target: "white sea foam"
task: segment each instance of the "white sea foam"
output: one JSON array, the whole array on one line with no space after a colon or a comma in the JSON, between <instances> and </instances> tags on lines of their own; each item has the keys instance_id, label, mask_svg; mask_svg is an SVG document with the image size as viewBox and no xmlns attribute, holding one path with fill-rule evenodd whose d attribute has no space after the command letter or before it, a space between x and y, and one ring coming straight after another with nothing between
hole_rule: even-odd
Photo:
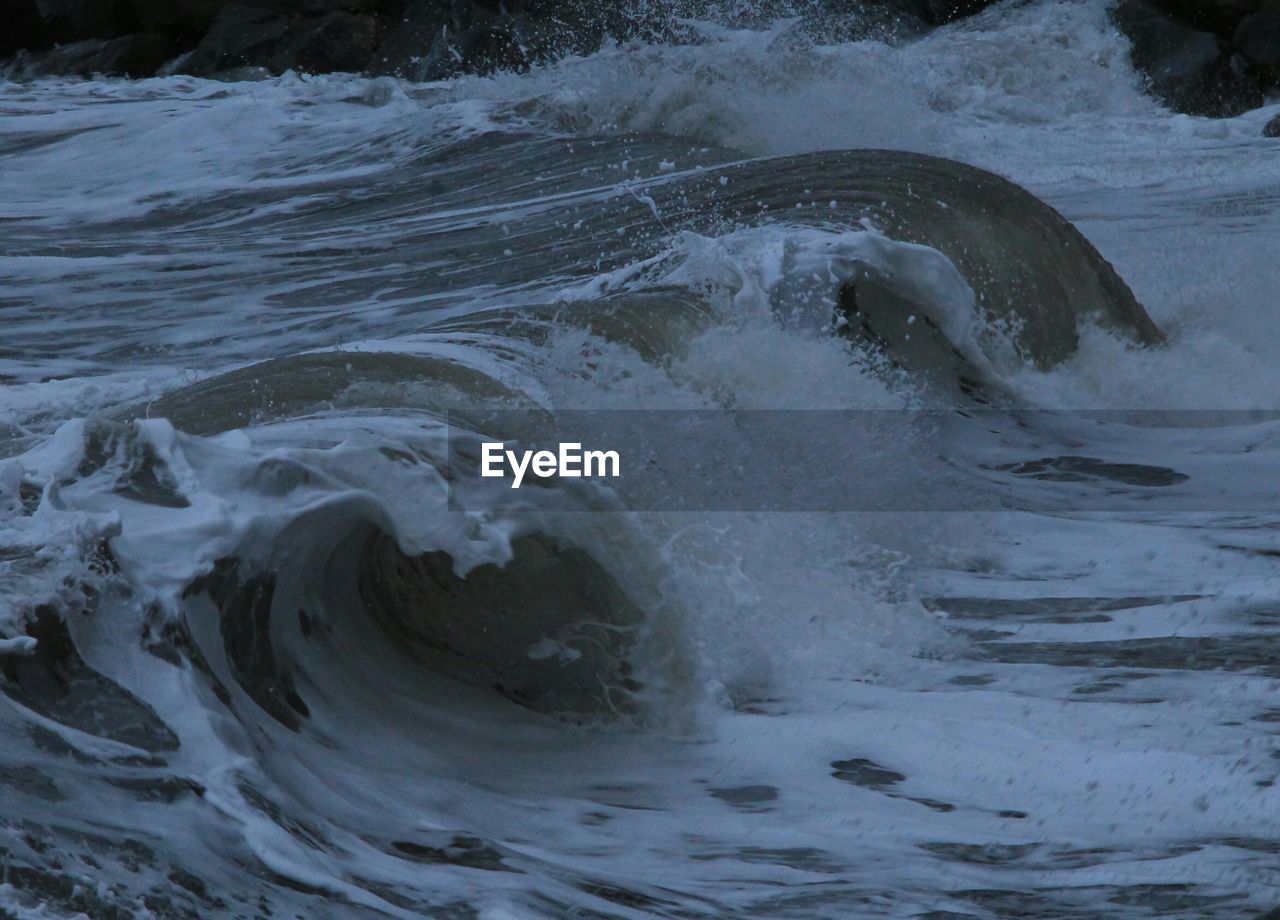
<instances>
[{"instance_id":1,"label":"white sea foam","mask_svg":"<svg viewBox=\"0 0 1280 920\"><path fill-rule=\"evenodd\" d=\"M1034 407L1277 408L1278 164L1259 128L1277 107L1218 122L1169 114L1144 95L1101 1L1008 3L907 45L811 43L786 23L764 31L710 29L696 47L622 46L517 73L422 86L338 76L229 84L195 80L56 82L0 86L0 144L33 132L49 142L8 154L0 178L2 308L7 311L0 413L10 457L0 465L0 665L29 666L43 651L20 633L41 604L59 611L85 661L145 702L182 740L161 768L104 762L140 751L7 701L0 711L1 842L13 858L41 865L28 829L53 825L145 842L162 856L140 873L106 851L76 879L142 895L175 864L239 907L419 914L470 906L485 916L752 911L777 916L915 916L930 911L1131 917L1134 901L1168 896L1171 916L1232 916L1275 905L1274 669L1265 650L1274 639L1274 422L1204 432L1114 433L1104 458L1191 474L1190 495L1243 494L1256 508L1114 514L575 514L544 507L448 513L439 423L414 410L431 381L362 381L285 419L263 416L208 438L181 434L160 417L116 429L105 457L85 448L97 420L266 357L338 351L435 357L502 385L540 409L895 408L920 401L912 382L824 331L833 294L855 265L895 272L969 357L985 356L1019 397ZM630 180L592 204L638 203L652 239L642 258L569 279L524 277L425 294L454 264L409 265L392 244L472 222L505 230L542 205L503 215L471 202L444 217L391 207L366 220L363 197L405 166L488 132L593 135L666 131L755 156L874 145L956 157L1015 179L1072 218L1128 281L1171 341L1142 351L1098 329L1084 329L1079 353L1049 373L1002 364L952 267L935 252L859 229L767 225L668 237L650 185ZM458 576L510 560L514 537L533 528L588 550L650 616L642 667L656 719L636 730L571 727L423 671L372 624L350 585L346 538L380 527L408 554L447 550ZM667 286L696 294L715 316L663 361L567 321L537 341L492 331L440 332L433 322L560 297L567 302ZM311 713L295 733L268 714L232 665L222 622L184 595L191 582L231 556L282 580L269 632ZM948 456L990 456L992 467L1083 454L1079 427L1033 440L965 440ZM153 779L151 770L193 780L203 790L168 803L102 780ZM185 614L202 663L170 665L158 638ZM73 867L89 845L50 829L49 851ZM654 165L660 178L694 167L687 142ZM0 905L22 917L47 914L7 884ZM519 264L531 241L512 238L494 252L492 266ZM169 234L148 238L146 221L192 208ZM537 661L570 661L551 635L529 648ZM99 761L61 757L44 730ZM1005 890L1019 907L954 893ZM323 233L288 235L320 213ZM136 218L136 235L100 232ZM609 175L635 180L630 159ZM243 242L277 240L266 255Z\"/></svg>"}]
</instances>

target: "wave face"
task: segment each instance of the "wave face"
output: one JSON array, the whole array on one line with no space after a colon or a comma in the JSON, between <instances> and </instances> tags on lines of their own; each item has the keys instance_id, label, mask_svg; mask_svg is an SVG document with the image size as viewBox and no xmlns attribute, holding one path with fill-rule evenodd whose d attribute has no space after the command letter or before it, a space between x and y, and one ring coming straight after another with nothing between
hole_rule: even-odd
<instances>
[{"instance_id":1,"label":"wave face","mask_svg":"<svg viewBox=\"0 0 1280 920\"><path fill-rule=\"evenodd\" d=\"M0 914L35 916L596 917L1234 917L1275 907L1275 544L1277 169L1257 126L1271 110L1213 123L1165 113L1142 94L1102 2L1004 4L913 43L823 43L786 21L749 31L688 22L699 43L622 45L520 73L420 84L339 76L224 84L185 78L0 85L0 376ZM780 459L725 476L695 469L671 493L563 480L520 489L474 475L475 434L532 443L572 421L630 455L659 448L690 461L739 437ZM838 448L819 469L787 452L805 425Z\"/></svg>"}]
</instances>

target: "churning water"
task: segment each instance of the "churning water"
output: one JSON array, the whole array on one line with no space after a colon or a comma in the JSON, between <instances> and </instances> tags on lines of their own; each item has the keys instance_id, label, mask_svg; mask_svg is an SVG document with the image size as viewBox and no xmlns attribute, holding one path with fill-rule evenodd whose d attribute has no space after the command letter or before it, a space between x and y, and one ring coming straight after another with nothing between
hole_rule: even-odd
<instances>
[{"instance_id":1,"label":"churning water","mask_svg":"<svg viewBox=\"0 0 1280 920\"><path fill-rule=\"evenodd\" d=\"M423 85L335 76L227 84L188 79L0 84L0 864L0 913L14 916L591 917L1247 917L1280 905L1280 506L1275 472L1280 461L1280 158L1259 130L1276 106L1221 122L1170 114L1144 96L1101 0L1003 5L909 45L823 44L787 22L740 32L704 24L698 45L613 47L522 73ZM627 501L596 487L486 488L451 471L450 411L516 412L531 428L570 414L639 445L666 420L805 409L816 431L908 409L929 426L855 438L829 481L860 486L843 501L764 510L777 489L813 498L806 466L747 470L723 505ZM842 292L852 285L920 311L919 324L842 335ZM1011 178L1068 217L1092 244L988 176L887 150L955 159ZM1168 340L1152 331L1103 260L1112 264ZM1114 315L1083 315L1095 295Z\"/></svg>"}]
</instances>

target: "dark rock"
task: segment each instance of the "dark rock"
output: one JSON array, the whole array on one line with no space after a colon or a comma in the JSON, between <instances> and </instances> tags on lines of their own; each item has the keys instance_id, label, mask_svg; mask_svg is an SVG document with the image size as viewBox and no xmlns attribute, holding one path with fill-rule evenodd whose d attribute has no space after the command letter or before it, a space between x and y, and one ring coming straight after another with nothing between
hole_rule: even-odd
<instances>
[{"instance_id":1,"label":"dark rock","mask_svg":"<svg viewBox=\"0 0 1280 920\"><path fill-rule=\"evenodd\" d=\"M906 11L913 14L926 23L932 25L941 25L976 14L992 4L995 0L911 0L905 5Z\"/></svg>"},{"instance_id":2,"label":"dark rock","mask_svg":"<svg viewBox=\"0 0 1280 920\"><path fill-rule=\"evenodd\" d=\"M835 12L824 9L806 16L802 27L805 35L820 44L835 44L871 40L892 44L902 40L917 37L928 30L928 24L919 16L896 5L872 2L860 2L852 10Z\"/></svg>"},{"instance_id":3,"label":"dark rock","mask_svg":"<svg viewBox=\"0 0 1280 920\"><path fill-rule=\"evenodd\" d=\"M110 40L92 39L59 46L51 50L34 54L19 55L11 72L13 79L23 80L53 75L90 77L95 75L140 78L153 76L160 67L176 53L177 49L174 39L164 35L138 33Z\"/></svg>"},{"instance_id":4,"label":"dark rock","mask_svg":"<svg viewBox=\"0 0 1280 920\"><path fill-rule=\"evenodd\" d=\"M316 17L293 17L273 9L232 4L223 8L198 46L175 67L178 72L206 76L244 68L261 68L276 75L291 69L306 72L361 71L367 66L382 37L383 29L374 16L332 12Z\"/></svg>"},{"instance_id":5,"label":"dark rock","mask_svg":"<svg viewBox=\"0 0 1280 920\"><path fill-rule=\"evenodd\" d=\"M590 53L607 37L673 43L704 40L688 19L711 16L705 0L654 0L618 3L593 0L245 0L0 0L0 7L13 6L11 37L0 40L0 56L22 48L45 49L50 43L130 37L129 53L149 62L134 35L172 36L178 44L172 51L189 51L164 70L205 76L238 73L276 74L292 69L311 72L363 70L418 80L437 80L461 74L520 69L570 53ZM804 5L808 10L800 31L812 42L844 42L865 39L893 41L985 9L993 0L814 0L806 5L795 0L764 0L716 17L734 26L759 27ZM124 51L83 46L38 63L46 74L61 64L67 72L146 73L155 69L113 58ZM93 59L99 52L110 55L104 63ZM159 47L152 38L145 48Z\"/></svg>"},{"instance_id":6,"label":"dark rock","mask_svg":"<svg viewBox=\"0 0 1280 920\"><path fill-rule=\"evenodd\" d=\"M178 68L180 72L198 76L205 76L240 67L262 66L263 61L272 55L289 29L290 21L287 15L258 7L251 7L240 4L231 4L224 7L217 15L207 33L194 50L183 60Z\"/></svg>"},{"instance_id":7,"label":"dark rock","mask_svg":"<svg viewBox=\"0 0 1280 920\"><path fill-rule=\"evenodd\" d=\"M37 51L50 47L51 40L35 0L0 0L0 21L5 22L5 27L0 33L0 57L6 57L20 50Z\"/></svg>"},{"instance_id":8,"label":"dark rock","mask_svg":"<svg viewBox=\"0 0 1280 920\"><path fill-rule=\"evenodd\" d=\"M1280 115L1277 115L1268 122L1264 127L1262 132L1264 137L1275 138L1280 137Z\"/></svg>"},{"instance_id":9,"label":"dark rock","mask_svg":"<svg viewBox=\"0 0 1280 920\"><path fill-rule=\"evenodd\" d=\"M132 0L134 15L141 26L146 30L167 33L186 37L194 41L211 26L219 11L228 4L224 0Z\"/></svg>"},{"instance_id":10,"label":"dark rock","mask_svg":"<svg viewBox=\"0 0 1280 920\"><path fill-rule=\"evenodd\" d=\"M305 20L290 28L273 53L262 65L276 74L291 70L314 73L323 72L358 72L365 69L385 33L378 20L371 16L339 12L333 12L317 18Z\"/></svg>"},{"instance_id":11,"label":"dark rock","mask_svg":"<svg viewBox=\"0 0 1280 920\"><path fill-rule=\"evenodd\" d=\"M56 42L74 42L97 38L112 38L138 31L130 0L35 0L51 39Z\"/></svg>"},{"instance_id":12,"label":"dark rock","mask_svg":"<svg viewBox=\"0 0 1280 920\"><path fill-rule=\"evenodd\" d=\"M1230 36L1241 20L1246 16L1258 10L1264 0L1152 0L1153 5L1181 21L1198 29L1212 31L1224 36Z\"/></svg>"},{"instance_id":13,"label":"dark rock","mask_svg":"<svg viewBox=\"0 0 1280 920\"><path fill-rule=\"evenodd\" d=\"M1267 85L1280 84L1280 0L1267 0L1258 11L1242 20L1235 34L1235 45L1240 55Z\"/></svg>"},{"instance_id":14,"label":"dark rock","mask_svg":"<svg viewBox=\"0 0 1280 920\"><path fill-rule=\"evenodd\" d=\"M338 12L378 16L391 16L403 10L405 3L401 0L266 0L262 5L295 15L310 16L322 16L329 13Z\"/></svg>"},{"instance_id":15,"label":"dark rock","mask_svg":"<svg viewBox=\"0 0 1280 920\"><path fill-rule=\"evenodd\" d=\"M135 17L141 26L148 31L164 32L186 37L194 42L210 29L219 13L231 4L226 0L130 0ZM404 7L404 0L258 0L254 6L293 16L317 17L334 12L343 12L391 17Z\"/></svg>"},{"instance_id":16,"label":"dark rock","mask_svg":"<svg viewBox=\"0 0 1280 920\"><path fill-rule=\"evenodd\" d=\"M428 79L437 79L465 72L483 74L498 71L511 71L527 69L532 59L512 29L500 23L484 25L467 30L456 43L446 40L443 53L435 58L440 66L439 72L429 75Z\"/></svg>"},{"instance_id":17,"label":"dark rock","mask_svg":"<svg viewBox=\"0 0 1280 920\"><path fill-rule=\"evenodd\" d=\"M1134 66L1147 76L1151 93L1169 107L1179 112L1217 117L1230 117L1262 104L1262 92L1227 52L1224 42L1213 34L1193 29L1175 20L1145 0L1123 0L1112 11L1113 20L1132 43L1131 57Z\"/></svg>"},{"instance_id":18,"label":"dark rock","mask_svg":"<svg viewBox=\"0 0 1280 920\"><path fill-rule=\"evenodd\" d=\"M431 79L428 75L440 66L441 51L433 58L432 53L437 41L447 42L449 28L459 29L451 4L446 0L414 0L390 30L382 44L375 52L369 66L370 72L376 75L392 75L414 80Z\"/></svg>"},{"instance_id":19,"label":"dark rock","mask_svg":"<svg viewBox=\"0 0 1280 920\"><path fill-rule=\"evenodd\" d=\"M485 73L501 70L523 70L534 62L554 58L572 52L588 52L598 48L607 31L621 38L633 34L607 10L570 3L555 4L531 2L500 7L480 3L439 0L414 0L397 21L369 63L372 74L393 75L419 81L443 79L461 73Z\"/></svg>"}]
</instances>

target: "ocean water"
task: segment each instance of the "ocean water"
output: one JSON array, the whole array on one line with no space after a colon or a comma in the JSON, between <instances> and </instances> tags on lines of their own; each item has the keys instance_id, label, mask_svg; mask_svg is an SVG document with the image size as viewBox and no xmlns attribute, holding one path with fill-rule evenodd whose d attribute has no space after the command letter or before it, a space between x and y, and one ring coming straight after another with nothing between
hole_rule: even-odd
<instances>
[{"instance_id":1,"label":"ocean water","mask_svg":"<svg viewBox=\"0 0 1280 920\"><path fill-rule=\"evenodd\" d=\"M820 43L790 20L745 30L698 22L700 44L615 46L520 73L419 85L338 75L224 83L184 78L0 83L0 914L17 917L368 917L1239 918L1280 907L1280 504L1275 473L1280 456L1280 158L1260 130L1280 104L1218 122L1169 113L1146 96L1101 1L1006 3L912 43ZM1061 240L1039 228L1001 239L957 182L950 206L992 256L985 276L868 214L867 163L895 177L902 161L864 148L944 157L1004 175L1065 215L1115 268L1168 339L1154 348L1085 321L1072 356L1046 369L1015 348L1017 331L984 325L978 303L1023 304L1007 282ZM932 426L853 439L820 489L856 484L826 511L806 466L759 467L683 489L690 505L572 485L516 490L455 475L457 412L494 411L532 430L560 416L644 449L672 419L806 419L813 429L907 415ZM840 287L867 272L889 279L924 315L980 392L831 332ZM689 435L688 459L712 441Z\"/></svg>"}]
</instances>

